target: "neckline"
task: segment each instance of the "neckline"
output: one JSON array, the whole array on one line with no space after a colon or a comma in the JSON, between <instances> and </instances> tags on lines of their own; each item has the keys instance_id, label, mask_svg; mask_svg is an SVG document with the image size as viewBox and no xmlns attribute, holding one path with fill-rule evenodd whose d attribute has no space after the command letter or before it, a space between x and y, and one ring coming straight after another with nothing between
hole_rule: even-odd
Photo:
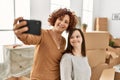
<instances>
[{"instance_id":1,"label":"neckline","mask_svg":"<svg viewBox=\"0 0 120 80\"><path fill-rule=\"evenodd\" d=\"M72 55L73 57L77 57L80 58L84 56L76 56L71 53L70 55Z\"/></svg>"},{"instance_id":2,"label":"neckline","mask_svg":"<svg viewBox=\"0 0 120 80\"><path fill-rule=\"evenodd\" d=\"M52 31L52 29L51 29L47 31L50 33L49 34L52 39L52 41L55 45L58 50L62 49L61 48L61 44L60 43L60 47L58 47L53 37L52 36L51 32L49 31ZM62 40L61 38L61 42L62 44Z\"/></svg>"}]
</instances>

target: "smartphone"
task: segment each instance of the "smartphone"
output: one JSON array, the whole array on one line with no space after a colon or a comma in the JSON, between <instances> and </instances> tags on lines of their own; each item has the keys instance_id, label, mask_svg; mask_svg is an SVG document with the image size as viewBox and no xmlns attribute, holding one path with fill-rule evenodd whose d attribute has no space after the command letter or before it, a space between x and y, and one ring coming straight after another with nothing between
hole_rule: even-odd
<instances>
[{"instance_id":1,"label":"smartphone","mask_svg":"<svg viewBox=\"0 0 120 80\"><path fill-rule=\"evenodd\" d=\"M22 27L28 26L28 31L27 31L23 33L27 33L35 35L40 35L41 33L41 21L39 20L32 20L22 19L24 20L20 20L19 22L26 21L27 23L28 24Z\"/></svg>"}]
</instances>

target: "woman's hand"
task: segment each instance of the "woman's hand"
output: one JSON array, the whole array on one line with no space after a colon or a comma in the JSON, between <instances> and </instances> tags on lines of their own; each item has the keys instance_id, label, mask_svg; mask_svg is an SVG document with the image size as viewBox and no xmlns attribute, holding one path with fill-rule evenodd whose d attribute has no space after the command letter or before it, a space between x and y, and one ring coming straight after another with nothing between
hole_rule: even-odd
<instances>
[{"instance_id":1,"label":"woman's hand","mask_svg":"<svg viewBox=\"0 0 120 80\"><path fill-rule=\"evenodd\" d=\"M17 34L15 35L19 37L19 35L20 35L24 32L28 31L28 27L26 26L25 25L28 23L25 21L23 21L19 23L20 20L23 20L23 17L19 17L14 20L14 25L13 23L14 28L13 29L15 34ZM24 26L26 27L21 27Z\"/></svg>"}]
</instances>

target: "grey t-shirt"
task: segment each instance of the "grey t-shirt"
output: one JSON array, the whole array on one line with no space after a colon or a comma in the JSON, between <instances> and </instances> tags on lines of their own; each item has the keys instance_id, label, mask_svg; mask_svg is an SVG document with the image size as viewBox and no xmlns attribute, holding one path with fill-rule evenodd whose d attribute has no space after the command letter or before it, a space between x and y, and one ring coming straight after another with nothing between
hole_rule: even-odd
<instances>
[{"instance_id":1,"label":"grey t-shirt","mask_svg":"<svg viewBox=\"0 0 120 80\"><path fill-rule=\"evenodd\" d=\"M91 69L89 65L87 57L81 57L83 56L79 57L81 56L75 56L71 54L66 53L66 54L63 55L60 63L60 70L61 80L90 80L91 74Z\"/></svg>"}]
</instances>

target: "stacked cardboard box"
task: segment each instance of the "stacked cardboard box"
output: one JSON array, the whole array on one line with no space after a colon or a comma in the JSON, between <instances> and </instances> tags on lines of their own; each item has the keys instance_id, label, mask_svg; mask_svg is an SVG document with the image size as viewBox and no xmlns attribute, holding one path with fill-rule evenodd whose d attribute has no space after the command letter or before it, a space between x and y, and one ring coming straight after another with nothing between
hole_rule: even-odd
<instances>
[{"instance_id":1,"label":"stacked cardboard box","mask_svg":"<svg viewBox=\"0 0 120 80\"><path fill-rule=\"evenodd\" d=\"M95 27L97 28L94 28L98 31L108 31L108 19L105 17L100 17L95 19L97 20L95 21L96 23L95 22L96 26Z\"/></svg>"},{"instance_id":2,"label":"stacked cardboard box","mask_svg":"<svg viewBox=\"0 0 120 80\"><path fill-rule=\"evenodd\" d=\"M115 71L112 67L111 69L107 69L103 70L102 74L101 75L100 80L114 80Z\"/></svg>"},{"instance_id":3,"label":"stacked cardboard box","mask_svg":"<svg viewBox=\"0 0 120 80\"><path fill-rule=\"evenodd\" d=\"M115 72L115 80L120 80L120 72Z\"/></svg>"},{"instance_id":4,"label":"stacked cardboard box","mask_svg":"<svg viewBox=\"0 0 120 80\"><path fill-rule=\"evenodd\" d=\"M113 39L114 43L114 46L116 46L120 47L120 38L115 38L117 39Z\"/></svg>"},{"instance_id":5,"label":"stacked cardboard box","mask_svg":"<svg viewBox=\"0 0 120 80\"><path fill-rule=\"evenodd\" d=\"M87 51L86 50L88 59L91 69L92 73L91 78L91 80L99 80L99 78L101 74L104 69L108 68L107 64L105 63L106 55L106 47L108 46L109 42L109 33L106 31L96 31L92 32L88 32L84 33L86 43L86 47Z\"/></svg>"},{"instance_id":6,"label":"stacked cardboard box","mask_svg":"<svg viewBox=\"0 0 120 80\"><path fill-rule=\"evenodd\" d=\"M106 49L109 43L109 33L106 31L95 31L93 32L88 32L84 33L85 38L86 42L87 55L89 60L90 66L93 67L101 63L104 63L105 62L106 54Z\"/></svg>"}]
</instances>

